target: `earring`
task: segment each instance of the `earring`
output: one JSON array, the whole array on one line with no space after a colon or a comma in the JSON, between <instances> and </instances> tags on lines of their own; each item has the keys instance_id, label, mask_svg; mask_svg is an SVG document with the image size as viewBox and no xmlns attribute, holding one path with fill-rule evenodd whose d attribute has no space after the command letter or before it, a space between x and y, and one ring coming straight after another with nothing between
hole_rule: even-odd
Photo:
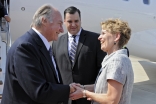
<instances>
[{"instance_id":1,"label":"earring","mask_svg":"<svg viewBox=\"0 0 156 104\"><path fill-rule=\"evenodd\" d=\"M114 45L116 45L116 42L114 42Z\"/></svg>"}]
</instances>

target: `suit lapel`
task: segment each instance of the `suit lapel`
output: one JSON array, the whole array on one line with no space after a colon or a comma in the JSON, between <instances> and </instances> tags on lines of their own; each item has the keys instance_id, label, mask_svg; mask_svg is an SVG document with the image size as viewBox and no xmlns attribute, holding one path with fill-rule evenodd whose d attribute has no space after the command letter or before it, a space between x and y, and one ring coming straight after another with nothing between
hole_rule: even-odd
<instances>
[{"instance_id":1,"label":"suit lapel","mask_svg":"<svg viewBox=\"0 0 156 104\"><path fill-rule=\"evenodd\" d=\"M69 54L68 49L68 34L67 32L64 36L63 41L64 46L63 44L64 48L63 46L64 49L63 50L67 59L69 64L72 66L71 62L69 58L69 56L68 52Z\"/></svg>"},{"instance_id":2,"label":"suit lapel","mask_svg":"<svg viewBox=\"0 0 156 104\"><path fill-rule=\"evenodd\" d=\"M58 69L57 72L58 70L59 81L60 79L60 84L63 84L62 78L58 67L57 63L54 64L56 64L56 69ZM53 57L55 61L56 62L56 59L53 55ZM59 82L58 81L58 83L59 83Z\"/></svg>"},{"instance_id":3,"label":"suit lapel","mask_svg":"<svg viewBox=\"0 0 156 104\"><path fill-rule=\"evenodd\" d=\"M57 81L58 81L57 78L57 76L53 65L52 60L50 57L49 53L46 47L41 39L38 35L34 30L30 29L29 33L33 36L38 46L38 48L41 52L49 64L54 74Z\"/></svg>"},{"instance_id":4,"label":"suit lapel","mask_svg":"<svg viewBox=\"0 0 156 104\"><path fill-rule=\"evenodd\" d=\"M75 58L74 65L72 66L74 66L77 60L79 54L82 48L85 41L86 37L85 31L82 29L79 39L79 40L76 53Z\"/></svg>"},{"instance_id":5,"label":"suit lapel","mask_svg":"<svg viewBox=\"0 0 156 104\"><path fill-rule=\"evenodd\" d=\"M41 47L40 50L43 55L49 64L54 74L57 81L58 81L57 77L53 63L48 51L47 52L47 48L45 47Z\"/></svg>"}]
</instances>

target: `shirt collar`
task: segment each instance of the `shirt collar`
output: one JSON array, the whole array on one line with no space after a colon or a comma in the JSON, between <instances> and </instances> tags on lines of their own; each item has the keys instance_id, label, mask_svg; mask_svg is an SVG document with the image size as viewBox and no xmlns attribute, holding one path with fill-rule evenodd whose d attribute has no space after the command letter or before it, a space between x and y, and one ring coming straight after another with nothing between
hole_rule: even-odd
<instances>
[{"instance_id":1,"label":"shirt collar","mask_svg":"<svg viewBox=\"0 0 156 104\"><path fill-rule=\"evenodd\" d=\"M43 42L47 49L48 51L50 47L50 45L47 39L37 30L33 27L32 28L39 36Z\"/></svg>"},{"instance_id":2,"label":"shirt collar","mask_svg":"<svg viewBox=\"0 0 156 104\"><path fill-rule=\"evenodd\" d=\"M127 55L127 50L125 49L121 49L119 50L118 50L114 52L109 55L107 54L104 59L104 61L107 61L108 60L113 56L117 54L118 56L118 54L122 54Z\"/></svg>"}]
</instances>

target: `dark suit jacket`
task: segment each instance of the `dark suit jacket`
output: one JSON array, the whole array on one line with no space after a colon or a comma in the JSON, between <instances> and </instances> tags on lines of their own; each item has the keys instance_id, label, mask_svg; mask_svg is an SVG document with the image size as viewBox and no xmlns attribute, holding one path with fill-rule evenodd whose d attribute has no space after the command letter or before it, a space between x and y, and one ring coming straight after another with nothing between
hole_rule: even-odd
<instances>
[{"instance_id":1,"label":"dark suit jacket","mask_svg":"<svg viewBox=\"0 0 156 104\"><path fill-rule=\"evenodd\" d=\"M55 73L53 64L49 54L43 42L39 36L34 32L31 28L28 32L15 41L11 48L10 49L7 56L6 70L5 83L2 97L2 101L1 104L67 104L69 96L69 85L64 85L58 84L57 78Z\"/></svg>"},{"instance_id":2,"label":"dark suit jacket","mask_svg":"<svg viewBox=\"0 0 156 104\"><path fill-rule=\"evenodd\" d=\"M82 84L82 85L87 84L94 84L96 78L100 68L101 68L101 63L106 53L101 50L100 42L98 39L98 37L99 35L95 33L83 30L82 29L80 36L76 54L75 59L74 65L72 68L71 60L70 62L68 51L68 34L62 35L57 41L53 42L53 52L61 74L63 80L63 84L69 84L72 82L74 82ZM90 102L85 99L80 99L76 101L77 103L78 104L90 104Z\"/></svg>"},{"instance_id":3,"label":"dark suit jacket","mask_svg":"<svg viewBox=\"0 0 156 104\"><path fill-rule=\"evenodd\" d=\"M6 11L6 7L5 9L3 5L0 1L0 18L6 16L4 15L8 15Z\"/></svg>"}]
</instances>

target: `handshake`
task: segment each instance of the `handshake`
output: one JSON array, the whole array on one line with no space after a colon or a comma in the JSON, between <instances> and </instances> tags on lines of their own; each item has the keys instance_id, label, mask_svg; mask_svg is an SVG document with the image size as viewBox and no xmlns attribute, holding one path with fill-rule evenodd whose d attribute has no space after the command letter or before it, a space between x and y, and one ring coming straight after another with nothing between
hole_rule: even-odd
<instances>
[{"instance_id":1,"label":"handshake","mask_svg":"<svg viewBox=\"0 0 156 104\"><path fill-rule=\"evenodd\" d=\"M77 83L73 83L69 85L70 87L70 94L69 98L72 100L76 100L82 98L86 98L87 96L86 92L92 91L93 91L93 89L94 85L82 85ZM92 100L89 98L87 98L87 100ZM87 88L86 89L86 87L87 87ZM90 91L88 91L88 90L89 90Z\"/></svg>"}]
</instances>

